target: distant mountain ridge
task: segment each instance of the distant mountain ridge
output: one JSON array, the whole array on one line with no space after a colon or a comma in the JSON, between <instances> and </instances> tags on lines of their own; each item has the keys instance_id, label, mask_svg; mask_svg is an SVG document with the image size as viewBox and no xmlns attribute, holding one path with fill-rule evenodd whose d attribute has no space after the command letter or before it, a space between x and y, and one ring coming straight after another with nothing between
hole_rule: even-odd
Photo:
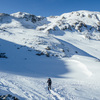
<instances>
[{"instance_id":1,"label":"distant mountain ridge","mask_svg":"<svg viewBox=\"0 0 100 100\"><path fill-rule=\"evenodd\" d=\"M77 11L75 12L65 13L59 16L55 16L45 17L37 16L27 13L23 12L19 12L12 14L10 14L0 13L0 38L12 42L25 46L29 47L35 50L36 50L40 52L36 54L39 55L43 55L45 54L47 56L62 56L62 57L66 56L70 56L75 53L76 54L78 49L72 46L68 46L71 44L68 44L68 43L56 38L56 36L63 36L68 34L69 31L71 35L73 33L77 34L82 35L85 37L83 38L89 39L100 40L100 12L81 11ZM4 54L6 52L0 52ZM74 50L72 50L70 49L74 48ZM82 51L81 52L82 54Z\"/></svg>"},{"instance_id":2,"label":"distant mountain ridge","mask_svg":"<svg viewBox=\"0 0 100 100\"><path fill-rule=\"evenodd\" d=\"M0 13L0 23L4 22L5 20L5 23L9 22L9 19L17 19L15 20L19 19L23 21L24 19L27 22L33 22L31 23L36 24L37 21L39 23L36 25L35 26L36 29L41 31L42 30L50 33L51 31L55 31L59 29L63 31L73 31L71 32L75 31L73 32L77 31L76 32L84 33L84 30L86 35L86 33L88 34L95 35L90 33L96 32L100 32L100 12L93 12L82 10L84 11L79 11L67 13L65 13L59 16L58 16L42 17L33 15L28 13L23 12L19 12L11 14Z\"/></svg>"},{"instance_id":3,"label":"distant mountain ridge","mask_svg":"<svg viewBox=\"0 0 100 100\"><path fill-rule=\"evenodd\" d=\"M61 30L62 31L78 32L79 34L83 34L88 38L96 39L99 40L100 38L100 12L96 12L84 11L77 11L75 12L67 13L63 14L60 16L56 16L48 17L47 19L51 21L51 23L47 24L48 25L41 26L36 29L41 30L45 30L49 33L50 33ZM52 21L51 20L51 19L55 19Z\"/></svg>"}]
</instances>

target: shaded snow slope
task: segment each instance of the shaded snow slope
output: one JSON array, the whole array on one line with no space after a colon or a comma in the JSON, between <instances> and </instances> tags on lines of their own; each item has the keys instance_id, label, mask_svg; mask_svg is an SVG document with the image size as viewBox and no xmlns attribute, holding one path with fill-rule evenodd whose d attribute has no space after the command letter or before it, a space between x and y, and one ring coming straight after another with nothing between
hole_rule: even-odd
<instances>
[{"instance_id":1,"label":"shaded snow slope","mask_svg":"<svg viewBox=\"0 0 100 100\"><path fill-rule=\"evenodd\" d=\"M26 13L19 12L12 14L7 14L1 13L0 16L0 95L4 95L9 94L13 95L17 97L21 100L99 100L100 96L100 78L99 80L100 72L100 40L99 42L100 36L100 12L78 11L76 12L66 13L59 16L41 17ZM48 77L51 77L52 81L52 90L48 91L47 88L47 81L46 83Z\"/></svg>"},{"instance_id":2,"label":"shaded snow slope","mask_svg":"<svg viewBox=\"0 0 100 100\"><path fill-rule=\"evenodd\" d=\"M49 57L44 56L46 55L40 56L37 55L38 51L36 51L31 48L30 48L24 46L18 45L14 43L2 40L0 40L0 43L4 44L0 46L0 52L6 53L7 59L3 59L2 57L0 64L3 66L0 69L1 71L9 73L17 74L25 76L29 76L32 77L30 76L39 77L58 77L60 74L68 72L67 71L67 69L65 69L65 65L62 63L64 62L59 59L61 58ZM52 67L51 65L52 62ZM59 71L56 70L58 69Z\"/></svg>"}]
</instances>

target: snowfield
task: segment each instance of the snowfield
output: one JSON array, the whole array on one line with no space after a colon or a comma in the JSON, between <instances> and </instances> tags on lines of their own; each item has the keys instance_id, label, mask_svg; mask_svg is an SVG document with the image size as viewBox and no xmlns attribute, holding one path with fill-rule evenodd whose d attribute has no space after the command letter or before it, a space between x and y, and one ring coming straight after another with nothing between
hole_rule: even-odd
<instances>
[{"instance_id":1,"label":"snowfield","mask_svg":"<svg viewBox=\"0 0 100 100\"><path fill-rule=\"evenodd\" d=\"M4 95L9 94L16 96L20 100L100 100L100 43L100 12L78 11L76 12L66 13L59 16L43 17L39 17L26 13L22 13L20 12L9 15L7 14L0 14L0 95ZM48 92L47 81L49 77L52 79L52 89ZM83 22L84 19L84 24Z\"/></svg>"}]
</instances>

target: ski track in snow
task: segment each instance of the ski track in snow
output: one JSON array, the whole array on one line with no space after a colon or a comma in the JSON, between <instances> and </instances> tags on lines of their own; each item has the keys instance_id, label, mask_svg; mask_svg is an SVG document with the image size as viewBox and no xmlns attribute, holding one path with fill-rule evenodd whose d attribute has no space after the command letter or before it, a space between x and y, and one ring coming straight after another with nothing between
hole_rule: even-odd
<instances>
[{"instance_id":1,"label":"ski track in snow","mask_svg":"<svg viewBox=\"0 0 100 100\"><path fill-rule=\"evenodd\" d=\"M47 80L39 79L40 80L32 78L28 79L28 78L23 76L17 77L13 76L9 76L8 79L6 77L2 77L0 80L0 89L3 90L8 91L6 92L10 93L14 95L18 95L16 96L24 98L19 100L100 100L98 99L97 99L95 95L91 95L95 93L94 90L97 92L96 95L99 95L99 91L97 90L99 90L98 86L95 85L87 82L89 84L86 84L83 80L83 82L78 80L72 81L73 80L63 79L59 79L61 80L54 78L56 79L51 79L56 81L54 82L53 80L52 91L51 89L48 93L46 81ZM88 91L90 90L91 88L90 95ZM85 97L86 94L88 94L88 97ZM59 82L56 82L57 81Z\"/></svg>"},{"instance_id":2,"label":"ski track in snow","mask_svg":"<svg viewBox=\"0 0 100 100\"><path fill-rule=\"evenodd\" d=\"M27 79L23 79L25 80L21 83L15 82L19 80L14 81L16 80L13 80L9 79L11 80L7 79L9 80L5 79L1 79L0 86L1 84L0 88L1 86L1 89L8 91L9 93L20 94L18 95L27 99L22 99L25 100L46 100L47 98L41 93L35 89L34 90L34 86L33 85L29 85L33 82L34 84L34 81L30 81L29 83L29 80L26 84L26 86L24 82L28 80Z\"/></svg>"},{"instance_id":3,"label":"ski track in snow","mask_svg":"<svg viewBox=\"0 0 100 100\"><path fill-rule=\"evenodd\" d=\"M54 100L66 100L62 97L57 93L52 90L50 90L51 94L57 99Z\"/></svg>"}]
</instances>

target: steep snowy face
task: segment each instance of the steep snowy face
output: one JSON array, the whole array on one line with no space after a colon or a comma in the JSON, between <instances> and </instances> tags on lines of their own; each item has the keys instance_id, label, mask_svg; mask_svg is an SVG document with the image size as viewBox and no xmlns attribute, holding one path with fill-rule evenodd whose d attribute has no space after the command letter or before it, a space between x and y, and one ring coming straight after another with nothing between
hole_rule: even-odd
<instances>
[{"instance_id":1,"label":"steep snowy face","mask_svg":"<svg viewBox=\"0 0 100 100\"><path fill-rule=\"evenodd\" d=\"M70 44L67 42L62 41L61 39L56 36L64 36L75 32L78 34L82 34L86 36L86 38L90 38L98 40L100 39L100 34L99 30L100 26L100 13L98 12L81 11L77 11L77 12L66 13L61 15L62 16L52 16L45 18L47 17L40 17L26 13L18 12L10 15L8 14L1 13L0 16L0 38L22 45L29 47L35 50L39 51L38 55L42 55L46 54L48 56L59 56L63 57L67 56L69 57L73 55L78 53L82 54L85 53ZM3 53L2 51L1 53ZM1 55L2 57L2 54Z\"/></svg>"},{"instance_id":2,"label":"steep snowy face","mask_svg":"<svg viewBox=\"0 0 100 100\"><path fill-rule=\"evenodd\" d=\"M74 12L62 14L61 16L52 16L45 18L47 17L41 17L33 15L28 13L20 12L15 13L10 15L2 13L0 15L0 23L10 23L14 21L16 21L16 23L18 23L22 24L22 26L29 28L33 28L39 31L42 31L47 33L60 34L67 31L74 32L79 32L79 34L83 34L88 38L93 38L95 37L99 39L100 38L99 34L100 36L100 13L98 12L82 11L78 11Z\"/></svg>"},{"instance_id":3,"label":"steep snowy face","mask_svg":"<svg viewBox=\"0 0 100 100\"><path fill-rule=\"evenodd\" d=\"M22 12L18 12L10 15L17 18L24 19L26 21L32 21L30 22L35 23L37 21L39 21L43 19L43 17L38 17L34 15L27 13Z\"/></svg>"},{"instance_id":4,"label":"steep snowy face","mask_svg":"<svg viewBox=\"0 0 100 100\"><path fill-rule=\"evenodd\" d=\"M60 56L58 57L72 56L73 54L77 54L77 48L76 48L73 46L68 46L71 45L66 43L68 42L63 42L62 40L58 39L51 34L48 34L45 30L45 33L41 31L41 32L36 30L35 27L39 27L40 26L42 27L48 24L51 24L51 26L53 25L52 20L52 19L56 19L55 20L59 17L54 17L54 18L52 17L46 20L46 18L40 21L38 21L34 22L34 23L29 20L27 21L24 19L29 18L27 19L32 18L33 15L27 14L29 13L23 13L19 12L11 15L1 14L2 19L3 17L3 22L0 23L1 24L0 27L0 38L17 44L25 46L37 51L37 55L42 56L40 55L53 56ZM56 31L56 34L60 34L60 32L64 34L66 34L61 30L58 28L60 27L55 26L53 31L54 33L56 29L57 30L59 31ZM3 49L0 55L2 58L6 56L3 51ZM38 17L34 16L35 19L38 20ZM47 29L51 28L49 27L49 25ZM71 48L74 48L72 51ZM18 48L20 48L19 46Z\"/></svg>"},{"instance_id":5,"label":"steep snowy face","mask_svg":"<svg viewBox=\"0 0 100 100\"><path fill-rule=\"evenodd\" d=\"M96 12L82 11L76 11L78 12L74 12L61 15L61 20L59 21L62 21L63 25L65 24L69 24L70 28L68 27L64 28L66 29L69 28L70 30L82 32L86 30L90 31L89 32L93 31L91 32L96 31L100 31L100 13Z\"/></svg>"},{"instance_id":6,"label":"steep snowy face","mask_svg":"<svg viewBox=\"0 0 100 100\"><path fill-rule=\"evenodd\" d=\"M19 28L17 27L21 28L19 27L32 28L33 29L34 27L34 30L37 26L38 25L42 25L42 23L39 23L44 19L46 19L44 17L32 15L32 14L20 12L16 12L18 13L10 14L0 13L0 28L1 30L7 28Z\"/></svg>"},{"instance_id":7,"label":"steep snowy face","mask_svg":"<svg viewBox=\"0 0 100 100\"><path fill-rule=\"evenodd\" d=\"M54 34L59 33L59 35L63 35L61 33L70 31L71 32L76 32L80 34L84 34L85 36L85 37L99 40L100 38L100 12L96 12L84 11L79 11L75 12L67 13L61 15L61 16L48 17L48 19L47 17L48 21L52 22L47 24L46 25L37 27L37 30L43 30L45 32L52 33Z\"/></svg>"}]
</instances>

